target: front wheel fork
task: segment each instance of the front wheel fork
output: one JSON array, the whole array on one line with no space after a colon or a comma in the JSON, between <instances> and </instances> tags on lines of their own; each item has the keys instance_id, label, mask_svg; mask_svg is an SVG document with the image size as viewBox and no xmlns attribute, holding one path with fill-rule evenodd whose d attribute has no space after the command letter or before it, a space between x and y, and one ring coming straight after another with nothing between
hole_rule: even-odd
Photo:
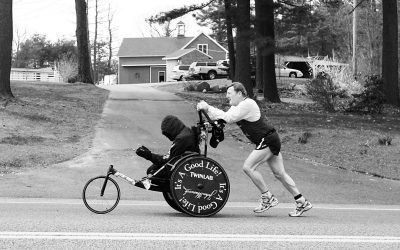
<instances>
[{"instance_id":1,"label":"front wheel fork","mask_svg":"<svg viewBox=\"0 0 400 250\"><path fill-rule=\"evenodd\" d=\"M100 196L103 197L106 186L110 175L112 175L116 173L116 171L113 166L114 165L110 165L110 166L107 172L106 177L102 186Z\"/></svg>"}]
</instances>

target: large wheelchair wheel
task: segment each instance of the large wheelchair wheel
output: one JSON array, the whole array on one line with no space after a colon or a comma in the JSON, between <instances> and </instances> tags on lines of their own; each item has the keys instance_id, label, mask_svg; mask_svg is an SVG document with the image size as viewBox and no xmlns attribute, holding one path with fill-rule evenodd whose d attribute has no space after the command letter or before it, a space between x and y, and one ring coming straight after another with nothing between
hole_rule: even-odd
<instances>
[{"instance_id":1,"label":"large wheelchair wheel","mask_svg":"<svg viewBox=\"0 0 400 250\"><path fill-rule=\"evenodd\" d=\"M170 181L170 188L172 196L175 202L183 212L191 216L202 217L212 216L221 210L225 205L229 197L230 187L228 176L224 170L216 161L201 155L191 156L177 162L173 170Z\"/></svg>"},{"instance_id":2,"label":"large wheelchair wheel","mask_svg":"<svg viewBox=\"0 0 400 250\"><path fill-rule=\"evenodd\" d=\"M179 212L183 212L182 211L173 198L171 193L166 191L164 191L163 194L163 196L165 200L168 204L170 207Z\"/></svg>"},{"instance_id":3,"label":"large wheelchair wheel","mask_svg":"<svg viewBox=\"0 0 400 250\"><path fill-rule=\"evenodd\" d=\"M106 176L99 176L89 180L84 187L82 195L83 201L86 207L91 211L98 214L104 214L110 212L118 205L120 198L120 190L118 185L116 181L110 177L107 178L107 182L104 191L103 195L101 195L101 191L103 187L104 183L106 179Z\"/></svg>"}]
</instances>

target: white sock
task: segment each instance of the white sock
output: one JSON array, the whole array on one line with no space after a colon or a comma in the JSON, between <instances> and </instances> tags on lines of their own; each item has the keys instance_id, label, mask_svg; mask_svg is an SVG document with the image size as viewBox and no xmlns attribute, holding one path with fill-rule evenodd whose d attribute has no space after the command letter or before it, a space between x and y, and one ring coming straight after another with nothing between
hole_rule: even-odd
<instances>
[{"instance_id":1,"label":"white sock","mask_svg":"<svg viewBox=\"0 0 400 250\"><path fill-rule=\"evenodd\" d=\"M264 197L270 199L272 197L272 193L269 191L267 191L261 194L261 195L264 199Z\"/></svg>"},{"instance_id":2,"label":"white sock","mask_svg":"<svg viewBox=\"0 0 400 250\"><path fill-rule=\"evenodd\" d=\"M296 202L297 203L304 204L305 202L306 201L304 196L300 197L299 199L295 200Z\"/></svg>"}]
</instances>

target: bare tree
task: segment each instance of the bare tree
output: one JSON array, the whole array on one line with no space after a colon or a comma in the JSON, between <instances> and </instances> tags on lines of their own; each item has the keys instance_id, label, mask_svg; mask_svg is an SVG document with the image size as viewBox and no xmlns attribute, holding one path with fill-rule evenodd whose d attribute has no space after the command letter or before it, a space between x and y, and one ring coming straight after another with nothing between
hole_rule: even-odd
<instances>
[{"instance_id":1,"label":"bare tree","mask_svg":"<svg viewBox=\"0 0 400 250\"><path fill-rule=\"evenodd\" d=\"M75 0L75 4L77 20L77 27L76 32L78 52L78 71L77 80L82 82L94 84L93 83L91 64L90 51L89 42L88 25L87 4L85 0Z\"/></svg>"},{"instance_id":2,"label":"bare tree","mask_svg":"<svg viewBox=\"0 0 400 250\"><path fill-rule=\"evenodd\" d=\"M13 67L19 67L20 63L20 57L19 53L21 48L21 44L26 40L26 31L25 29L22 33L17 27L15 34L17 36L13 38L14 48L15 54L14 60Z\"/></svg>"},{"instance_id":3,"label":"bare tree","mask_svg":"<svg viewBox=\"0 0 400 250\"><path fill-rule=\"evenodd\" d=\"M0 99L6 100L14 97L11 90L10 83L11 62L12 58L12 52L13 30L12 5L12 0L2 0L0 3L0 65Z\"/></svg>"},{"instance_id":4,"label":"bare tree","mask_svg":"<svg viewBox=\"0 0 400 250\"><path fill-rule=\"evenodd\" d=\"M107 67L110 71L111 70L112 66L113 46L112 48L113 37L112 28L112 24L114 16L114 14L111 8L111 6L109 3L108 8L107 16L108 32L108 49L109 53L107 63Z\"/></svg>"},{"instance_id":5,"label":"bare tree","mask_svg":"<svg viewBox=\"0 0 400 250\"><path fill-rule=\"evenodd\" d=\"M152 22L148 19L146 19L146 21L148 24L150 28L150 33L151 37L157 36L155 37L171 37L173 32L176 30L176 26L175 28L171 28L171 20L166 21L162 24ZM155 33L156 35L153 34Z\"/></svg>"}]
</instances>

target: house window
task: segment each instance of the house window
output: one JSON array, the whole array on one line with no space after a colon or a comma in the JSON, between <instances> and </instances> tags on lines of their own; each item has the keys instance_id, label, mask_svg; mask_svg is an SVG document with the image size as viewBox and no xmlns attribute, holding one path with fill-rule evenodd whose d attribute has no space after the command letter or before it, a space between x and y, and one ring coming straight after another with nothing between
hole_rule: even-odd
<instances>
[{"instance_id":1,"label":"house window","mask_svg":"<svg viewBox=\"0 0 400 250\"><path fill-rule=\"evenodd\" d=\"M165 82L165 71L159 71L158 74L158 82Z\"/></svg>"},{"instance_id":2,"label":"house window","mask_svg":"<svg viewBox=\"0 0 400 250\"><path fill-rule=\"evenodd\" d=\"M208 54L208 44L198 44L197 47L197 49L201 51L206 54Z\"/></svg>"}]
</instances>

